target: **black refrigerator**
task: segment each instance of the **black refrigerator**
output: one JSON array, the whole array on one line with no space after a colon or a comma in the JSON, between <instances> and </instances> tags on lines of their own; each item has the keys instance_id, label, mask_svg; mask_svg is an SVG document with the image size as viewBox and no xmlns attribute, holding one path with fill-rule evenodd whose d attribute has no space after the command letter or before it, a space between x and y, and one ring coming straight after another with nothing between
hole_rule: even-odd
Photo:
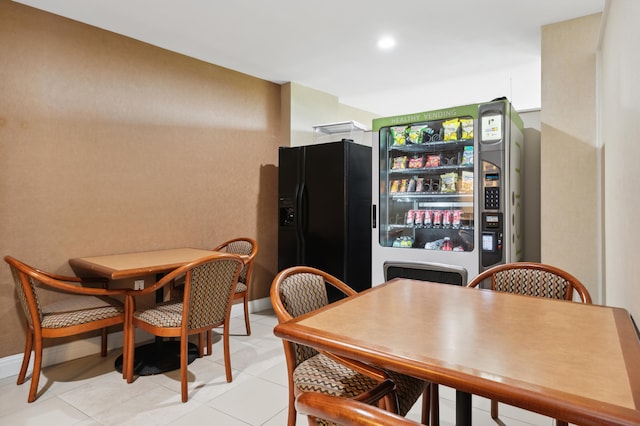
<instances>
[{"instance_id":1,"label":"black refrigerator","mask_svg":"<svg viewBox=\"0 0 640 426\"><path fill-rule=\"evenodd\" d=\"M371 287L371 201L372 186L371 163L371 147L355 143L349 140L297 147L279 147L279 216L278 239L278 270L297 265L311 266L322 270L340 279L358 292ZM331 291L328 296L334 301L337 297L337 293Z\"/></svg>"}]
</instances>

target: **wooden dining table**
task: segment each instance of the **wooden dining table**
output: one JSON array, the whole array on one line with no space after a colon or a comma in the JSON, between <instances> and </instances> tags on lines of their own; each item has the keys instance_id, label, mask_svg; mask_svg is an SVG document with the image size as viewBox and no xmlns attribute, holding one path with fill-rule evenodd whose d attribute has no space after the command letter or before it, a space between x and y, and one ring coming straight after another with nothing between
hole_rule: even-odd
<instances>
[{"instance_id":1,"label":"wooden dining table","mask_svg":"<svg viewBox=\"0 0 640 426\"><path fill-rule=\"evenodd\" d=\"M276 326L274 332L278 337L331 352L367 363L451 387L457 390L457 424L471 424L471 393L579 425L640 425L640 343L632 319L625 309L568 302L437 283L398 278Z\"/></svg>"},{"instance_id":2,"label":"wooden dining table","mask_svg":"<svg viewBox=\"0 0 640 426\"><path fill-rule=\"evenodd\" d=\"M69 260L70 267L80 276L95 276L102 277L112 280L139 278L146 276L167 273L190 262L212 254L211 250L192 248L174 248L169 249L98 256L73 258Z\"/></svg>"},{"instance_id":3,"label":"wooden dining table","mask_svg":"<svg viewBox=\"0 0 640 426\"><path fill-rule=\"evenodd\" d=\"M111 280L117 280L143 278L150 275L154 276L155 282L165 274L200 258L211 255L216 252L210 250L193 248L175 248L169 249L98 256L73 258L68 261L76 275L83 277L102 277ZM179 342L157 338L154 343L137 347L135 351L134 370L137 375L151 375L173 370L180 368ZM189 344L188 353L188 363L192 362L198 355L197 345ZM122 355L115 360L115 369L122 372ZM160 290L156 295L156 302L161 302L164 296Z\"/></svg>"}]
</instances>

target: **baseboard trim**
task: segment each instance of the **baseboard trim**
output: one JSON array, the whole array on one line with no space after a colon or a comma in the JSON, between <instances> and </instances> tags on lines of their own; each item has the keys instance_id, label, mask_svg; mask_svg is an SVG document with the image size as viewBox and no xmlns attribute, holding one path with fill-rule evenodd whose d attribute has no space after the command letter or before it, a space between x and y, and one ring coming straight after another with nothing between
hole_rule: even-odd
<instances>
[{"instance_id":1,"label":"baseboard trim","mask_svg":"<svg viewBox=\"0 0 640 426\"><path fill-rule=\"evenodd\" d=\"M79 358L99 353L101 345L101 341L100 337L92 337L50 347L44 348L43 353L43 363L42 368ZM0 358L0 379L18 375L21 366L23 354L21 353ZM271 303L269 297L255 300L249 302L249 308L250 312L259 312L264 310L271 309ZM108 343L108 350L121 349L123 340L123 333L121 331L109 334ZM243 304L234 304L232 308L231 316L243 316ZM137 329L136 334L136 342L143 342L149 339L149 335L143 332L139 334ZM30 375L33 369L33 355L31 356L27 377Z\"/></svg>"}]
</instances>

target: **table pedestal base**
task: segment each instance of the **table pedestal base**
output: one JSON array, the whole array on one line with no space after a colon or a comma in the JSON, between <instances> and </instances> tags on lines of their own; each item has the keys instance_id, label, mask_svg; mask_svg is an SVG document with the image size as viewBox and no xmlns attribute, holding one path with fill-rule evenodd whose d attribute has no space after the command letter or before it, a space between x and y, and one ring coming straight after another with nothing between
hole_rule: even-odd
<instances>
[{"instance_id":1,"label":"table pedestal base","mask_svg":"<svg viewBox=\"0 0 640 426\"><path fill-rule=\"evenodd\" d=\"M466 392L456 390L456 426L470 426L472 423L472 400L471 402L472 395Z\"/></svg>"},{"instance_id":2,"label":"table pedestal base","mask_svg":"<svg viewBox=\"0 0 640 426\"><path fill-rule=\"evenodd\" d=\"M159 374L165 372L180 369L180 340L168 340L148 344L135 348L134 363L134 375L143 376ZM188 363L193 362L198 356L198 346L192 343L188 343ZM123 355L120 355L115 361L115 368L118 372L122 372Z\"/></svg>"}]
</instances>

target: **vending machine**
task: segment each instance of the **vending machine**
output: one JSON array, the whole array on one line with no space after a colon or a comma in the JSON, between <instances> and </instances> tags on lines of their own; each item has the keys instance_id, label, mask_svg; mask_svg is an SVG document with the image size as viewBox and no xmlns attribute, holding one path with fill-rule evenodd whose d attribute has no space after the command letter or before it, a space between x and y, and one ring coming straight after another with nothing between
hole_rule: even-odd
<instances>
[{"instance_id":1,"label":"vending machine","mask_svg":"<svg viewBox=\"0 0 640 426\"><path fill-rule=\"evenodd\" d=\"M489 102L373 120L372 284L377 285L391 278L402 277L463 285L480 272L494 265L520 260L523 246L522 191L523 122L507 99L501 98Z\"/></svg>"}]
</instances>

